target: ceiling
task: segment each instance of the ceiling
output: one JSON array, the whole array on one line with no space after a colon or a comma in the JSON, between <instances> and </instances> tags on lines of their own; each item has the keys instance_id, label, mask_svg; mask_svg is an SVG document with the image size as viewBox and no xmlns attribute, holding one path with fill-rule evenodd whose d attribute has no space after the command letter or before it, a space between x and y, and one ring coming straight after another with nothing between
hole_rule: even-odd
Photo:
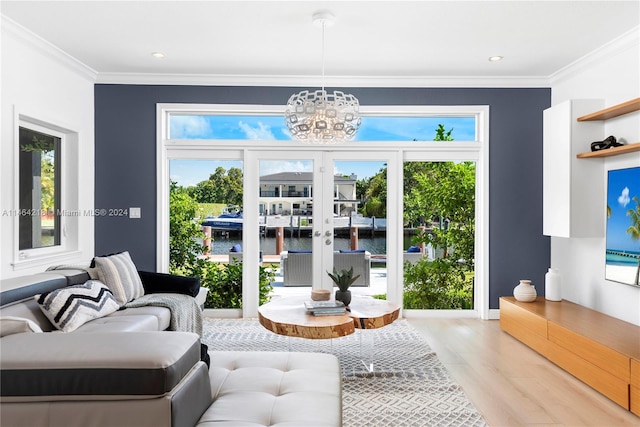
<instances>
[{"instance_id":1,"label":"ceiling","mask_svg":"<svg viewBox=\"0 0 640 427\"><path fill-rule=\"evenodd\" d=\"M226 83L320 84L322 31L312 24L312 14L319 10L330 10L335 17L334 25L326 30L325 70L327 83L357 81L359 85L393 85L436 78L459 79L547 79L581 58L630 31L640 31L640 0L614 1L455 1L63 1L13 1L1 0L0 11L5 17L36 34L90 68L101 82L133 81L218 79ZM502 61L490 62L488 58L497 55L504 56ZM151 52L163 52L164 59L154 59Z\"/></svg>"}]
</instances>

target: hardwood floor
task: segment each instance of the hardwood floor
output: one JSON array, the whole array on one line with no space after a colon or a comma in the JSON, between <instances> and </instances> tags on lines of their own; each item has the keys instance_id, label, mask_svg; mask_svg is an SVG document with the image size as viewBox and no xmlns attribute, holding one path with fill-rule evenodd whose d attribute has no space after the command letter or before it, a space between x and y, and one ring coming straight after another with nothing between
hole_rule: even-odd
<instances>
[{"instance_id":1,"label":"hardwood floor","mask_svg":"<svg viewBox=\"0 0 640 427\"><path fill-rule=\"evenodd\" d=\"M463 388L469 398L491 426L640 426L640 418L617 405L501 330L498 320L485 321L473 319L409 319L409 323L422 334L450 373Z\"/></svg>"}]
</instances>

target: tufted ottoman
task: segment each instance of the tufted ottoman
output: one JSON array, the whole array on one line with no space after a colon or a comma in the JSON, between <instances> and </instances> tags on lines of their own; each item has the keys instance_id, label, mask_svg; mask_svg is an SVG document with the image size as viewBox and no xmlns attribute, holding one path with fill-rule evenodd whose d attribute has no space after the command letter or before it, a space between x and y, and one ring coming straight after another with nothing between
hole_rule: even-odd
<instances>
[{"instance_id":1,"label":"tufted ottoman","mask_svg":"<svg viewBox=\"0 0 640 427\"><path fill-rule=\"evenodd\" d=\"M329 426L336 427L342 425L341 371L337 358L329 354L293 352L222 352L210 351L211 365L209 373L213 398L213 402L199 420L197 427L244 426L283 426L296 427L309 426L322 427Z\"/></svg>"}]
</instances>

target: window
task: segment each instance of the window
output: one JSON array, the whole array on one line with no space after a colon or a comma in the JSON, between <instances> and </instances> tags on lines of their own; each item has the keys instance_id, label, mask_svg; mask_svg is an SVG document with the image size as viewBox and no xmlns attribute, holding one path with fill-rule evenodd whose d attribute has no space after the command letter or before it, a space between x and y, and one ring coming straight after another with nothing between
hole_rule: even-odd
<instances>
[{"instance_id":1,"label":"window","mask_svg":"<svg viewBox=\"0 0 640 427\"><path fill-rule=\"evenodd\" d=\"M169 118L169 139L236 140L261 140L288 141L292 139L287 130L281 113L271 115L259 114L249 115L227 114L170 113ZM441 115L417 115L413 116L393 115L366 115L363 111L362 124L353 141L375 141L420 142L434 141L436 134L435 130L441 125L446 132L454 130L456 141L477 141L476 117L472 115L457 115L453 114Z\"/></svg>"},{"instance_id":2,"label":"window","mask_svg":"<svg viewBox=\"0 0 640 427\"><path fill-rule=\"evenodd\" d=\"M80 227L93 227L93 219L95 212L92 206L88 206L84 209L79 209L79 133L67 127L59 125L17 112L14 145L15 194L11 209L4 209L1 214L13 217L15 231L13 242L13 269L17 270L66 261L78 255Z\"/></svg>"},{"instance_id":3,"label":"window","mask_svg":"<svg viewBox=\"0 0 640 427\"><path fill-rule=\"evenodd\" d=\"M31 128L19 126L19 204L18 208L19 238L19 251L60 245L61 225L60 217L61 161L61 143L62 139L58 136Z\"/></svg>"}]
</instances>

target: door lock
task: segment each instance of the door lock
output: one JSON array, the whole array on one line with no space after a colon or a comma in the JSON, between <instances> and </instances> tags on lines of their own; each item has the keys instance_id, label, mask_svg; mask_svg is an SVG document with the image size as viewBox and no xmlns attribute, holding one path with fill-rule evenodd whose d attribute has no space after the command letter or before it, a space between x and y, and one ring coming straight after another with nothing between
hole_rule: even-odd
<instances>
[{"instance_id":1,"label":"door lock","mask_svg":"<svg viewBox=\"0 0 640 427\"><path fill-rule=\"evenodd\" d=\"M319 231L315 231L314 236L317 237L321 236L321 232Z\"/></svg>"},{"instance_id":2,"label":"door lock","mask_svg":"<svg viewBox=\"0 0 640 427\"><path fill-rule=\"evenodd\" d=\"M326 239L325 242L326 245L331 245L332 243L331 239Z\"/></svg>"},{"instance_id":3,"label":"door lock","mask_svg":"<svg viewBox=\"0 0 640 427\"><path fill-rule=\"evenodd\" d=\"M328 231L325 231L325 235L326 237L330 237L332 236L332 232L330 230L326 230Z\"/></svg>"}]
</instances>

